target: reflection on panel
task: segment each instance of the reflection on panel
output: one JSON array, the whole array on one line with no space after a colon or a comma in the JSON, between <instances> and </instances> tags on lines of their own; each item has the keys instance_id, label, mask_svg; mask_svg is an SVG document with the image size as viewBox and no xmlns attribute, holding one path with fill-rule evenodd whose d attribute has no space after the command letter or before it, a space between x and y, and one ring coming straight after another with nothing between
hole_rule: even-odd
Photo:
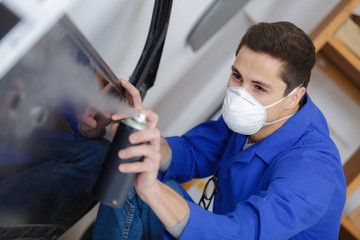
<instances>
[{"instance_id":1,"label":"reflection on panel","mask_svg":"<svg viewBox=\"0 0 360 240\"><path fill-rule=\"evenodd\" d=\"M18 63L0 79L0 235L0 239L13 239L17 237L28 238L58 236L87 212L95 204L91 192L110 142L100 137L104 134L100 132L87 139L77 130L82 114L93 114L95 119L103 117L103 112L130 111L123 102L119 86L104 94L103 89L108 82L116 83L116 77L98 55L66 17L64 17L24 55Z\"/></svg>"}]
</instances>

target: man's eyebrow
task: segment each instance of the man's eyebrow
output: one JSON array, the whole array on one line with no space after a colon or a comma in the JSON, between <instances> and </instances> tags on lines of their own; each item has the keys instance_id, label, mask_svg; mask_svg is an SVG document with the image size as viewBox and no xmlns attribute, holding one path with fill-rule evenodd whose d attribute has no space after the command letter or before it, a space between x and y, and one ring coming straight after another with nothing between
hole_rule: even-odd
<instances>
[{"instance_id":1,"label":"man's eyebrow","mask_svg":"<svg viewBox=\"0 0 360 240\"><path fill-rule=\"evenodd\" d=\"M254 80L250 81L255 84L259 85L264 88L268 89L272 89L271 85L268 84L260 81Z\"/></svg>"},{"instance_id":2,"label":"man's eyebrow","mask_svg":"<svg viewBox=\"0 0 360 240\"><path fill-rule=\"evenodd\" d=\"M266 83L262 81L256 80L252 80L251 82L260 86L267 89L272 89L271 85ZM238 69L233 65L231 68L231 70L237 73L237 74L241 75Z\"/></svg>"},{"instance_id":3,"label":"man's eyebrow","mask_svg":"<svg viewBox=\"0 0 360 240\"><path fill-rule=\"evenodd\" d=\"M233 65L231 68L231 70L235 72L240 75L240 73L237 68Z\"/></svg>"}]
</instances>

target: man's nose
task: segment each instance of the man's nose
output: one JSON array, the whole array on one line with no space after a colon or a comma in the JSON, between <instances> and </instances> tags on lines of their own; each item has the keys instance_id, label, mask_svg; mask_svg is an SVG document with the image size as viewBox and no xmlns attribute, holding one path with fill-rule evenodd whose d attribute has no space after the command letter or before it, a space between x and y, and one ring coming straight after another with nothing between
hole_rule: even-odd
<instances>
[{"instance_id":1,"label":"man's nose","mask_svg":"<svg viewBox=\"0 0 360 240\"><path fill-rule=\"evenodd\" d=\"M249 94L251 90L251 87L249 83L243 82L241 87L245 89Z\"/></svg>"}]
</instances>

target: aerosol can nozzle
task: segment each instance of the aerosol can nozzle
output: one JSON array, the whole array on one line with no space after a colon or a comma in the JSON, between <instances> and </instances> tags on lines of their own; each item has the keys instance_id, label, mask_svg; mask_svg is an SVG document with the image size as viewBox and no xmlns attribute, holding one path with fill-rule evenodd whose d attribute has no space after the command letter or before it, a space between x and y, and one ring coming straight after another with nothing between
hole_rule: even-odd
<instances>
[{"instance_id":1,"label":"aerosol can nozzle","mask_svg":"<svg viewBox=\"0 0 360 240\"><path fill-rule=\"evenodd\" d=\"M136 114L136 115L132 117L136 122L142 123L146 123L146 115L142 114L143 113L140 113Z\"/></svg>"}]
</instances>

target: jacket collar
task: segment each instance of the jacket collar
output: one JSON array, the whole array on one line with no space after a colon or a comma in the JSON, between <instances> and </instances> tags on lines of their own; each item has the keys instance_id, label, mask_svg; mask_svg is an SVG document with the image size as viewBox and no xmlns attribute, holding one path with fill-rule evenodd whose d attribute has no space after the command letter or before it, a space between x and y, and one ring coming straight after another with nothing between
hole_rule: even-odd
<instances>
[{"instance_id":1,"label":"jacket collar","mask_svg":"<svg viewBox=\"0 0 360 240\"><path fill-rule=\"evenodd\" d=\"M292 117L282 126L269 136L259 142L252 147L256 146L255 153L269 165L270 165L277 155L296 143L301 137L309 126L311 122L312 117L315 113L314 105L307 93L306 92L305 102L304 106Z\"/></svg>"}]
</instances>

